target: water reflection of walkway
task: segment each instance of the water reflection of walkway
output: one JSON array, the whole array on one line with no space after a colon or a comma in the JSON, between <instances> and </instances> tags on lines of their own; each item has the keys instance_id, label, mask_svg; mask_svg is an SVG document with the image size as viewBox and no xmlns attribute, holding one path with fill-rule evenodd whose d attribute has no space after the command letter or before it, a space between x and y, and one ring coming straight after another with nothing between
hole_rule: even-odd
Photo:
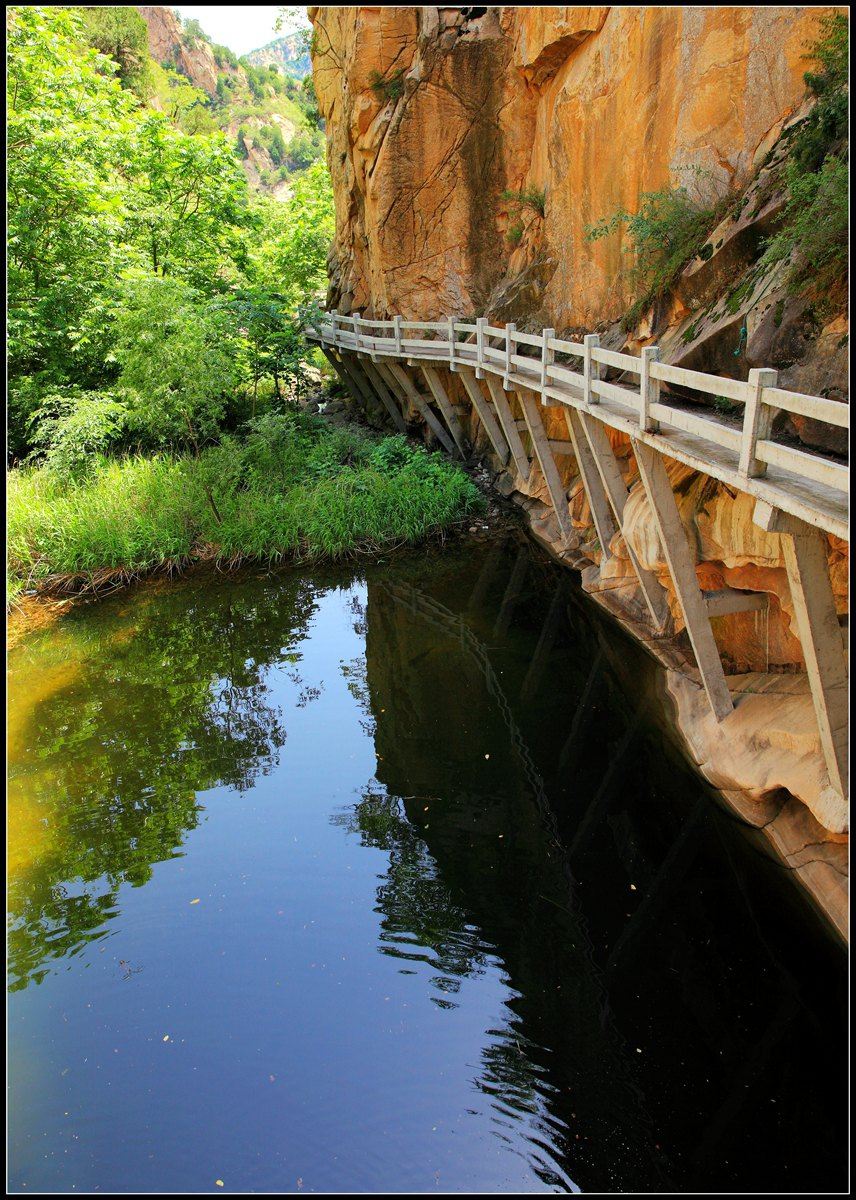
<instances>
[{"instance_id":1,"label":"water reflection of walkway","mask_svg":"<svg viewBox=\"0 0 856 1200\"><path fill-rule=\"evenodd\" d=\"M383 667L369 652L368 677L380 737L378 773L389 794L365 796L354 815L357 829L390 854L390 868L378 891L378 910L383 914L380 951L408 960L431 948L431 963L456 977L438 980L446 990L439 1003L451 1005L464 977L484 970L484 955L497 949L522 997L509 1013L507 1026L494 1031L477 1085L492 1095L503 1120L525 1117L543 1125L543 1143L533 1131L533 1147L563 1145L566 1153L578 1157L578 1133L565 1106L569 1092L587 1091L589 1111L599 1112L597 1136L624 1139L615 1163L634 1161L640 1174L660 1186L667 1181L649 1135L649 1121L634 1081L633 1053L613 1027L604 973L595 960L587 922L577 902L569 857L546 785L486 645L463 618L426 591L409 583L384 579L369 584L369 650L374 630L384 655ZM411 672L432 673L440 673L430 692L443 697L442 681L454 677L466 694L473 725L484 732L484 745L503 746L502 783L477 786L478 772L462 762L463 744L448 712L425 710L411 681ZM549 646L562 621L565 582L559 581L521 690L531 696L549 660ZM492 629L500 642L523 591L527 560L519 557ZM561 1046L540 1044L529 1026L544 1030L566 1029ZM543 1164L545 1182L557 1182L556 1162ZM512 758L518 770L509 774L503 765ZM508 954L506 937L517 943Z\"/></svg>"},{"instance_id":2,"label":"water reflection of walkway","mask_svg":"<svg viewBox=\"0 0 856 1200\"><path fill-rule=\"evenodd\" d=\"M662 1075L647 1061L646 1088L656 1088L643 1102L634 1088L639 1064L623 1036L643 1016L632 1011L639 986L653 987L649 958L679 962L674 981L685 978L680 1019L699 1043L681 1047L701 1075L706 1061L710 1107L679 1117L693 1129L693 1160L700 1170L741 1143L747 1113L776 1082L780 1053L806 1039L805 1025L818 1022L780 948L759 935L770 915L757 909L758 886L741 887L743 864L706 789L686 775L687 794L680 798L681 772L664 799L638 792L652 753L647 708L655 694L603 622L593 622L573 661L573 685L568 682L568 634L581 620L561 578L544 606L544 579L527 589L528 553L487 552L470 596L457 613L441 601L443 583L370 582L369 626L392 659L383 666L369 653L369 680L379 723L382 782L406 796L410 771L417 770L421 792L444 793L456 812L455 830L488 827L489 815L516 789L537 807L541 852L527 844L512 894L498 895L494 869L479 862L482 850L471 841L465 856L442 826L433 801L430 829L422 832L434 873L451 884L463 880L459 902L501 952L537 1026L554 1031L564 1023L585 1029L592 1055L573 1058L569 1077L596 1096L610 1075L620 1096L635 1095L623 1118L655 1187L675 1181L684 1169L655 1151L643 1132L651 1128L653 1101L669 1110L669 1087L682 1093L689 1080L669 1082L668 1039L663 1045ZM509 767L502 792L472 788L462 730L482 727L502 729ZM547 932L551 911L562 920L562 962L579 986L551 999L551 1021L532 1011L531 996L551 990L558 973L544 965L558 954ZM634 880L632 902L608 897L608 885L591 893L591 871L599 861L610 875L604 852L626 866L627 878ZM748 1026L741 996L726 983L748 953L757 972L758 1009ZM535 710L557 726L548 701L558 684L570 702L560 726L563 741L547 734L530 743ZM733 911L742 925L729 947L716 927L715 910ZM610 926L591 905L603 892L610 906L628 904L626 917ZM510 951L502 909L510 904L527 914ZM468 714L448 702L451 679L471 697ZM533 1040L533 1062L568 1062L554 1044L545 1060ZM538 1092L560 1123L567 1115L556 1095ZM418 734L402 721L397 696L405 693ZM418 805L401 807L419 832ZM509 667L509 638L521 649L513 669ZM575 881L578 871L586 884L584 910ZM610 695L611 723L604 724L604 695ZM529 820L524 807L515 810L521 827ZM565 794L558 812L550 797ZM542 616L532 628L533 605ZM525 628L525 643L514 632Z\"/></svg>"}]
</instances>

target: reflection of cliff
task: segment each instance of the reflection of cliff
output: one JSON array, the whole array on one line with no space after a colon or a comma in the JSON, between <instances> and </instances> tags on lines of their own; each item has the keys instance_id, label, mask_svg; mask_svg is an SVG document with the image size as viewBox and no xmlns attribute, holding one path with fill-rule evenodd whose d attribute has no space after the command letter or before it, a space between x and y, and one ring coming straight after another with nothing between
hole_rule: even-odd
<instances>
[{"instance_id":1,"label":"reflection of cliff","mask_svg":"<svg viewBox=\"0 0 856 1200\"><path fill-rule=\"evenodd\" d=\"M47 960L65 955L100 933L115 910L121 884L143 885L151 876L153 864L175 856L200 815L195 793L223 784L242 792L276 765L286 734L264 681L264 669L282 653L283 629L301 630L312 610L311 591L301 587L260 591L184 586L168 594L138 593L127 610L115 601L20 647L12 662L10 732L10 856L9 907L13 921L9 942L12 975L18 987L45 974ZM34 705L33 688L39 689L40 702Z\"/></svg>"},{"instance_id":2,"label":"reflection of cliff","mask_svg":"<svg viewBox=\"0 0 856 1200\"><path fill-rule=\"evenodd\" d=\"M511 552L468 568L469 584L440 560L409 578L368 580L367 686L376 728L377 780L348 821L367 843L388 851L390 864L378 888L382 952L434 965L438 1004L449 1008L489 954L499 954L518 997L506 1012L495 1060L481 1062L478 1082L501 1109L540 1114L574 1166L573 1181L584 1188L665 1190L700 1178L712 1161L725 1178L723 1162L770 1161L803 1126L805 1114L793 1105L775 1128L759 1129L747 1118L762 1095L782 1096L781 1077L816 1039L782 928L779 891L755 862L744 871L745 849L715 814L709 798L651 735L651 672L630 641L599 638L599 622L578 605L571 588ZM696 1162L677 1161L668 1147L698 1145ZM603 1177L603 1145L610 1146L613 1174ZM748 993L759 998L749 1015L742 1001ZM693 1093L699 1079L707 1080L703 1100ZM827 1129L817 1135L834 1154ZM802 926L797 912L788 936ZM619 657L622 683L610 656Z\"/></svg>"}]
</instances>

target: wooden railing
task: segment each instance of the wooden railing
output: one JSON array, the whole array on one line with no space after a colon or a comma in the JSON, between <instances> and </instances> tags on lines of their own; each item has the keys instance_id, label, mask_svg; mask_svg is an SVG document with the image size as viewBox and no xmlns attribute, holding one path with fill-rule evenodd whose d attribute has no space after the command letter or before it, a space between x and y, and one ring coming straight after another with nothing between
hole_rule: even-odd
<instances>
[{"instance_id":1,"label":"wooden railing","mask_svg":"<svg viewBox=\"0 0 856 1200\"><path fill-rule=\"evenodd\" d=\"M398 430L407 429L407 413L420 415L436 440L452 454L465 454L468 440L441 371L457 373L495 455L525 479L537 461L558 524L560 545L567 551L575 544L565 485L555 458L573 454L589 505L604 564L613 552L613 534L621 532L655 635L666 634L672 623L663 580L640 561L626 530L627 484L604 426L627 434L662 548L662 553L713 714L718 721L726 720L735 707L710 622L719 615L767 607L767 595L731 588L709 593L698 584L696 551L683 521L663 459L667 456L755 498L752 520L763 529L778 533L832 792L842 799L820 814L828 829L847 828L847 664L829 573L825 531L848 540L849 474L847 466L827 455L774 440L773 421L780 410L849 430L849 407L845 403L780 389L774 370L754 369L744 382L660 362L657 347L645 347L639 357L602 347L596 334L577 341L556 338L552 328L535 335L479 318L475 322L376 320L331 312L306 333L319 344L355 398L382 404ZM562 407L569 440L549 438L536 398L545 406ZM709 405L710 396L743 413L738 425ZM514 417L508 394L516 395L523 419ZM419 375L429 390L419 390Z\"/></svg>"},{"instance_id":2,"label":"wooden railing","mask_svg":"<svg viewBox=\"0 0 856 1200\"><path fill-rule=\"evenodd\" d=\"M330 312L308 334L326 347L380 359L426 362L456 372L469 367L479 379L487 373L501 377L506 390L524 388L539 394L543 404L572 406L690 466L750 494L799 519L845 539L849 537L849 466L824 454L772 439L772 423L781 410L849 430L849 404L778 388L775 370L753 369L745 382L660 362L657 347L646 347L639 357L601 347L597 334L587 335L579 342L556 338L551 328L537 335L518 331L514 325L494 326L482 317L471 323L449 319L438 321L377 320ZM693 400L713 397L743 408L743 418L739 427L711 408L692 407ZM606 371L621 375L612 381L603 378ZM676 386L686 395L674 395Z\"/></svg>"}]
</instances>

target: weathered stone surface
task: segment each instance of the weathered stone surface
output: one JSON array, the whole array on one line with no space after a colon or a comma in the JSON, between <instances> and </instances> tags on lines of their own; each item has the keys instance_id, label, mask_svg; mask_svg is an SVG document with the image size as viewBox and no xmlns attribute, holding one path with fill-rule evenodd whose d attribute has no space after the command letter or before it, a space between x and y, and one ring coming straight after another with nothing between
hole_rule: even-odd
<instances>
[{"instance_id":1,"label":"weathered stone surface","mask_svg":"<svg viewBox=\"0 0 856 1200\"><path fill-rule=\"evenodd\" d=\"M138 6L138 10L148 24L149 52L157 62L173 66L188 77L194 85L212 97L216 91L218 68L209 44L201 40L193 45L189 44L182 37L181 21L172 9L158 6Z\"/></svg>"},{"instance_id":2,"label":"weathered stone surface","mask_svg":"<svg viewBox=\"0 0 856 1200\"><path fill-rule=\"evenodd\" d=\"M445 310L466 314L486 301L495 285L520 273L538 255L557 264L542 301L550 325L563 329L619 318L629 302L619 236L592 245L585 240L585 227L676 177L682 167L700 167L724 186L746 182L804 98L805 49L826 9L805 7L554 7L459 9L353 7L313 9L315 82L330 135L330 160L338 193L337 255L341 273L339 304L427 319ZM503 236L516 215L501 192L520 189L546 189L545 214L521 213L524 243L516 247Z\"/></svg>"}]
</instances>

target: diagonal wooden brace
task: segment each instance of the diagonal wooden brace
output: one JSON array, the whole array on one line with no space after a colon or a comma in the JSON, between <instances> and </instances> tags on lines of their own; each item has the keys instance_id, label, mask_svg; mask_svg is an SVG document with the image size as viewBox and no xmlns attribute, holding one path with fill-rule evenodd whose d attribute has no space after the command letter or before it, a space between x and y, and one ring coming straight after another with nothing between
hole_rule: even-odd
<instances>
[{"instance_id":1,"label":"diagonal wooden brace","mask_svg":"<svg viewBox=\"0 0 856 1200\"><path fill-rule=\"evenodd\" d=\"M462 458L467 457L467 446L464 433L439 374L434 367L422 364L421 369L431 392L445 420L459 452Z\"/></svg>"},{"instance_id":2,"label":"diagonal wooden brace","mask_svg":"<svg viewBox=\"0 0 856 1200\"><path fill-rule=\"evenodd\" d=\"M523 445L505 392L498 379L489 372L486 377L491 397L495 406L498 420L504 434L517 470L523 480L528 480L530 468L530 462Z\"/></svg>"},{"instance_id":3,"label":"diagonal wooden brace","mask_svg":"<svg viewBox=\"0 0 856 1200\"><path fill-rule=\"evenodd\" d=\"M805 660L821 742L830 782L844 799L848 793L848 668L828 570L826 540L821 532L794 517L789 516L761 501L756 501L753 519L762 529L781 534L781 545L791 593L798 633Z\"/></svg>"},{"instance_id":4,"label":"diagonal wooden brace","mask_svg":"<svg viewBox=\"0 0 856 1200\"><path fill-rule=\"evenodd\" d=\"M467 392L469 396L495 452L503 465L507 462L509 455L509 447L492 413L490 403L481 390L472 369L468 367L460 366L458 370Z\"/></svg>"},{"instance_id":5,"label":"diagonal wooden brace","mask_svg":"<svg viewBox=\"0 0 856 1200\"><path fill-rule=\"evenodd\" d=\"M419 393L405 368L394 362L389 362L388 369L407 397L421 415L437 439L450 455L455 453L455 445L439 420L433 412L426 398Z\"/></svg>"},{"instance_id":6,"label":"diagonal wooden brace","mask_svg":"<svg viewBox=\"0 0 856 1200\"><path fill-rule=\"evenodd\" d=\"M659 535L664 556L667 562L706 693L714 715L720 722L733 711L733 705L703 595L697 579L695 559L662 458L658 450L632 437L631 443Z\"/></svg>"},{"instance_id":7,"label":"diagonal wooden brace","mask_svg":"<svg viewBox=\"0 0 856 1200\"><path fill-rule=\"evenodd\" d=\"M599 475L620 529L624 531L624 512L628 498L628 491L604 426L590 415L573 409L574 427L581 431L590 448ZM670 623L670 615L665 591L655 574L642 566L629 540L625 534L627 550L655 628L659 632L666 630Z\"/></svg>"},{"instance_id":8,"label":"diagonal wooden brace","mask_svg":"<svg viewBox=\"0 0 856 1200\"><path fill-rule=\"evenodd\" d=\"M382 401L396 428L402 433L406 433L407 425L398 404L390 391L379 370L372 361L365 361L364 366L367 374L373 385L374 389Z\"/></svg>"},{"instance_id":9,"label":"diagonal wooden brace","mask_svg":"<svg viewBox=\"0 0 856 1200\"><path fill-rule=\"evenodd\" d=\"M567 547L575 537L575 533L570 516L565 490L545 431L541 415L539 401L529 392L521 390L518 394L532 443L555 511L563 542Z\"/></svg>"}]
</instances>

